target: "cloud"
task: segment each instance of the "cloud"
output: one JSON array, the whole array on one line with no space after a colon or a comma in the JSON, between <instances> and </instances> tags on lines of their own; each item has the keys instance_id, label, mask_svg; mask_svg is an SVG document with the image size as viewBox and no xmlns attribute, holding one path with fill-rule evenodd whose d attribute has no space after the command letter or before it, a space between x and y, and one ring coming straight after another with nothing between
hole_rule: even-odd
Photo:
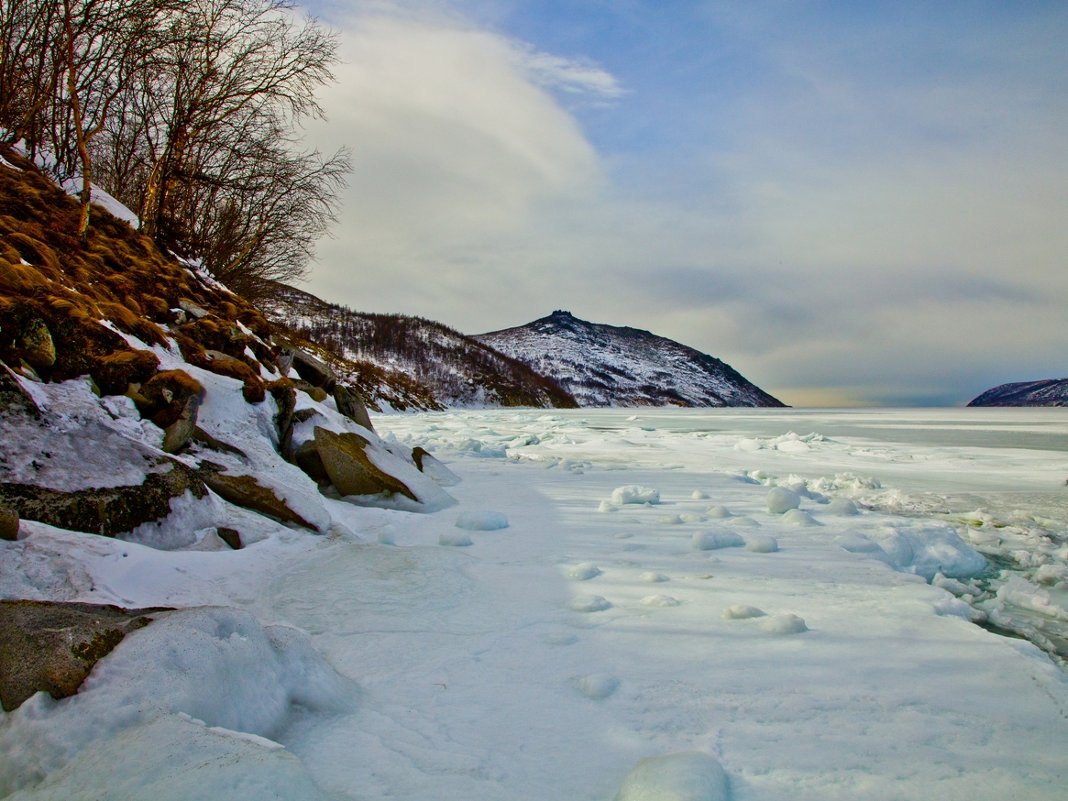
<instances>
[{"instance_id":1,"label":"cloud","mask_svg":"<svg viewBox=\"0 0 1068 801\"><path fill-rule=\"evenodd\" d=\"M946 41L947 20L884 26L871 20L797 19L737 10L715 20L718 51L706 47L707 30L652 5L627 4L637 31L651 14L678 40L640 48L624 43L604 67L568 40L567 57L509 35L505 11L488 30L462 17L449 2L417 3L363 3L364 13L345 23L339 80L323 97L330 123L310 131L318 146L351 146L355 168L335 240L324 242L309 290L362 309L422 314L472 333L520 324L562 307L596 321L647 328L723 358L766 389L790 399L963 401L994 383L1063 372L1063 310L1068 304L1066 200L1068 157L1061 140L1068 109L1049 60L1057 39L1035 26L969 29Z\"/></svg>"}]
</instances>

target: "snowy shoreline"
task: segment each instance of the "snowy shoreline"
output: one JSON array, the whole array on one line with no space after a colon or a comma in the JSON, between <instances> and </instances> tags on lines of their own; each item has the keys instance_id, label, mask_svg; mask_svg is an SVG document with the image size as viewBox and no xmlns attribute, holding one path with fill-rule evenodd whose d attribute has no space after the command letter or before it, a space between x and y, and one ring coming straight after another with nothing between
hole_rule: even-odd
<instances>
[{"instance_id":1,"label":"snowy shoreline","mask_svg":"<svg viewBox=\"0 0 1068 801\"><path fill-rule=\"evenodd\" d=\"M434 453L464 480L449 490L459 504L429 516L323 500L335 524L326 537L275 526L243 551L167 551L26 523L30 536L15 544L32 580L81 575L77 599L131 605L203 606L129 635L76 696L56 702L40 694L0 723L6 792L16 799L85 798L105 787L114 798L331 798L611 799L633 767L647 757L700 753L722 765L727 788L698 798L769 799L1060 799L1068 740L1068 679L1038 647L973 625L973 607L937 582L969 585L980 568L970 534L1029 540L1054 573L1065 560L1064 541L1041 544L1037 531L1066 533L1065 501L1058 506L1051 476L1068 467L1064 452L902 443L835 437L832 420L791 410L770 414L585 411L562 413L492 411L377 417L375 426ZM1050 502L1039 519L954 527L918 503L925 497L1002 492L1040 494ZM1004 427L1068 434L1068 420L1046 415L976 417L954 409L937 425L970 422L997 439ZM1059 599L1057 577L1030 593ZM660 764L661 773L692 768L685 760ZM884 423L916 425L919 411Z\"/></svg>"}]
</instances>

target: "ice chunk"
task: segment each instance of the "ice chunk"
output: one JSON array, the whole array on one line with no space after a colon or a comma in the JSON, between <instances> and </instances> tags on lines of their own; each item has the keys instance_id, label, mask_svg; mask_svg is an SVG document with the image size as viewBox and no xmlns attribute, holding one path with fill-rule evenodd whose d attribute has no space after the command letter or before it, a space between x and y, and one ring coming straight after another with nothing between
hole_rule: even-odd
<instances>
[{"instance_id":1,"label":"ice chunk","mask_svg":"<svg viewBox=\"0 0 1068 801\"><path fill-rule=\"evenodd\" d=\"M777 552L779 548L777 539L767 535L755 535L748 538L746 545L746 549L752 552L759 553L770 553Z\"/></svg>"},{"instance_id":2,"label":"ice chunk","mask_svg":"<svg viewBox=\"0 0 1068 801\"><path fill-rule=\"evenodd\" d=\"M709 495L706 491L699 489L695 489L691 494L691 498L694 500L701 500L708 499Z\"/></svg>"},{"instance_id":3,"label":"ice chunk","mask_svg":"<svg viewBox=\"0 0 1068 801\"><path fill-rule=\"evenodd\" d=\"M709 517L717 519L725 519L733 516L732 512L723 505L713 505L706 510Z\"/></svg>"},{"instance_id":4,"label":"ice chunk","mask_svg":"<svg viewBox=\"0 0 1068 801\"><path fill-rule=\"evenodd\" d=\"M619 679L609 674L603 673L595 673L576 677L572 681L576 688L585 696L593 700L602 700L612 695L619 687Z\"/></svg>"},{"instance_id":5,"label":"ice chunk","mask_svg":"<svg viewBox=\"0 0 1068 801\"><path fill-rule=\"evenodd\" d=\"M709 755L698 752L684 752L642 759L626 776L614 801L729 801L730 795L728 779L720 763Z\"/></svg>"},{"instance_id":6,"label":"ice chunk","mask_svg":"<svg viewBox=\"0 0 1068 801\"><path fill-rule=\"evenodd\" d=\"M572 600L569 606L573 611L585 613L603 611L611 608L612 604L602 596L596 595L590 596L581 596Z\"/></svg>"},{"instance_id":7,"label":"ice chunk","mask_svg":"<svg viewBox=\"0 0 1068 801\"><path fill-rule=\"evenodd\" d=\"M789 525L798 526L816 526L821 525L807 511L796 509L789 509L783 515L783 521Z\"/></svg>"},{"instance_id":8,"label":"ice chunk","mask_svg":"<svg viewBox=\"0 0 1068 801\"><path fill-rule=\"evenodd\" d=\"M800 496L792 490L782 487L774 487L769 492L767 496L767 508L770 514L783 514L792 509L797 509L800 505Z\"/></svg>"},{"instance_id":9,"label":"ice chunk","mask_svg":"<svg viewBox=\"0 0 1068 801\"><path fill-rule=\"evenodd\" d=\"M859 514L860 512L855 502L847 498L835 498L826 506L826 511L831 514L845 516L854 516Z\"/></svg>"},{"instance_id":10,"label":"ice chunk","mask_svg":"<svg viewBox=\"0 0 1068 801\"><path fill-rule=\"evenodd\" d=\"M670 579L662 573L651 571L647 571L640 574L639 580L646 583L659 583L666 582Z\"/></svg>"},{"instance_id":11,"label":"ice chunk","mask_svg":"<svg viewBox=\"0 0 1068 801\"><path fill-rule=\"evenodd\" d=\"M759 625L761 629L768 633L778 635L785 635L801 633L809 630L803 619L795 614L786 613L771 616L761 621Z\"/></svg>"},{"instance_id":12,"label":"ice chunk","mask_svg":"<svg viewBox=\"0 0 1068 801\"><path fill-rule=\"evenodd\" d=\"M460 514L455 523L456 528L475 531L490 531L503 529L509 526L508 518L502 513L491 511L469 511Z\"/></svg>"},{"instance_id":13,"label":"ice chunk","mask_svg":"<svg viewBox=\"0 0 1068 801\"><path fill-rule=\"evenodd\" d=\"M439 544L443 546L464 547L472 545L472 540L468 534L460 532L446 532L439 535Z\"/></svg>"},{"instance_id":14,"label":"ice chunk","mask_svg":"<svg viewBox=\"0 0 1068 801\"><path fill-rule=\"evenodd\" d=\"M611 497L612 502L617 505L634 504L658 504L660 501L660 493L658 489L637 485L626 485L613 489Z\"/></svg>"},{"instance_id":15,"label":"ice chunk","mask_svg":"<svg viewBox=\"0 0 1068 801\"><path fill-rule=\"evenodd\" d=\"M566 575L573 580L582 581L588 580L600 575L602 572L599 567L590 562L584 562L569 567L566 571Z\"/></svg>"},{"instance_id":16,"label":"ice chunk","mask_svg":"<svg viewBox=\"0 0 1068 801\"><path fill-rule=\"evenodd\" d=\"M692 547L696 550L712 550L730 547L741 547L745 545L745 540L738 534L731 532L704 531L706 532L695 532L692 538Z\"/></svg>"},{"instance_id":17,"label":"ice chunk","mask_svg":"<svg viewBox=\"0 0 1068 801\"><path fill-rule=\"evenodd\" d=\"M738 605L732 605L726 608L722 613L722 617L729 620L734 619L747 619L766 616L766 612L754 606L740 604Z\"/></svg>"}]
</instances>

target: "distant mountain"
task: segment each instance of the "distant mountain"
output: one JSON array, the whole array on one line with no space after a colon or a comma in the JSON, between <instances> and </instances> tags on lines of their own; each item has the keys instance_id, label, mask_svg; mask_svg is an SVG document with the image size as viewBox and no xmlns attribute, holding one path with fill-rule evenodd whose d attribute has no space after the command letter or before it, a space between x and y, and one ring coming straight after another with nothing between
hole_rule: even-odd
<instances>
[{"instance_id":1,"label":"distant mountain","mask_svg":"<svg viewBox=\"0 0 1068 801\"><path fill-rule=\"evenodd\" d=\"M606 406L761 407L783 407L783 403L754 385L722 361L674 341L643 330L586 322L565 311L557 311L527 325L475 336L477 340L527 364L540 373L551 376L584 407Z\"/></svg>"},{"instance_id":2,"label":"distant mountain","mask_svg":"<svg viewBox=\"0 0 1068 801\"><path fill-rule=\"evenodd\" d=\"M1068 406L1068 378L1062 379L1050 379L1027 382L1007 383L985 391L967 404L971 407L988 406L1050 406L1059 407Z\"/></svg>"},{"instance_id":3,"label":"distant mountain","mask_svg":"<svg viewBox=\"0 0 1068 801\"><path fill-rule=\"evenodd\" d=\"M528 366L438 322L405 315L364 313L326 302L308 293L279 283L274 299L260 304L269 320L320 346L348 365L349 380L358 385L371 405L402 409L439 409L449 407L576 407L576 400L553 380L538 374ZM333 363L334 369L346 370L345 364Z\"/></svg>"}]
</instances>

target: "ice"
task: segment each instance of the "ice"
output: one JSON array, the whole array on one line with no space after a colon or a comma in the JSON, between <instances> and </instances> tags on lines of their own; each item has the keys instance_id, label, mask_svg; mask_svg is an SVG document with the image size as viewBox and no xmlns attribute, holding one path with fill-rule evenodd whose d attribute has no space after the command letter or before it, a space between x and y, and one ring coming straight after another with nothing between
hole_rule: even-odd
<instances>
[{"instance_id":1,"label":"ice","mask_svg":"<svg viewBox=\"0 0 1068 801\"><path fill-rule=\"evenodd\" d=\"M1062 798L1068 680L1051 656L1066 648L1065 454L1068 428L1060 410L821 412L792 410L642 410L644 432L617 410L552 413L519 410L377 416L375 430L396 433L395 459L421 444L464 480L451 490L463 511L493 510L512 522L516 535L477 535L476 547L440 547L476 534L454 526L457 511L421 513L358 506L326 497L280 464L270 431L272 409L219 403L206 415L214 436L249 450L252 469L324 520L324 537L292 529L221 502L215 509L255 542L242 550L162 550L24 522L21 541L0 543L0 595L139 605L210 606L176 614L130 636L99 665L82 693L59 702L41 694L0 719L0 771L18 799L119 798L470 799L474 801L635 798L644 790L779 801L890 801L903 798ZM735 550L694 550L694 521L713 515L709 501L733 513L703 526L734 537ZM214 544L212 527L190 510L177 509L168 525L204 548ZM772 490L790 490L820 526L792 526L790 513L767 514ZM620 487L658 488L659 507L605 501ZM119 400L113 421L134 441L144 434ZM332 425L334 411L303 398L301 404ZM761 446L749 451L734 447L744 437Z\"/></svg>"},{"instance_id":2,"label":"ice","mask_svg":"<svg viewBox=\"0 0 1068 801\"><path fill-rule=\"evenodd\" d=\"M797 509L800 504L800 496L792 490L782 487L774 487L767 493L766 502L768 512L772 514L783 514L790 510Z\"/></svg>"},{"instance_id":3,"label":"ice","mask_svg":"<svg viewBox=\"0 0 1068 801\"><path fill-rule=\"evenodd\" d=\"M611 495L611 502L617 505L636 504L660 504L660 493L658 489L637 485L627 485L615 488Z\"/></svg>"},{"instance_id":4,"label":"ice","mask_svg":"<svg viewBox=\"0 0 1068 801\"><path fill-rule=\"evenodd\" d=\"M758 624L761 629L769 634L780 635L786 635L802 633L808 631L808 627L802 618L794 614L786 613L769 616L764 618Z\"/></svg>"},{"instance_id":5,"label":"ice","mask_svg":"<svg viewBox=\"0 0 1068 801\"><path fill-rule=\"evenodd\" d=\"M730 620L747 619L766 616L766 612L757 607L749 605L738 604L727 607L722 614L722 618Z\"/></svg>"},{"instance_id":6,"label":"ice","mask_svg":"<svg viewBox=\"0 0 1068 801\"><path fill-rule=\"evenodd\" d=\"M576 612L587 613L603 611L610 609L613 605L604 597L597 595L575 597L569 604L569 608Z\"/></svg>"},{"instance_id":7,"label":"ice","mask_svg":"<svg viewBox=\"0 0 1068 801\"><path fill-rule=\"evenodd\" d=\"M647 758L639 762L626 777L614 801L728 801L731 797L727 775L718 761L706 753L679 753Z\"/></svg>"},{"instance_id":8,"label":"ice","mask_svg":"<svg viewBox=\"0 0 1068 801\"><path fill-rule=\"evenodd\" d=\"M768 535L751 535L746 541L746 550L757 553L773 553L779 551L779 545L776 538Z\"/></svg>"},{"instance_id":9,"label":"ice","mask_svg":"<svg viewBox=\"0 0 1068 801\"><path fill-rule=\"evenodd\" d=\"M474 531L492 531L510 527L507 517L502 513L493 511L468 511L460 513L454 524L457 528Z\"/></svg>"},{"instance_id":10,"label":"ice","mask_svg":"<svg viewBox=\"0 0 1068 801\"><path fill-rule=\"evenodd\" d=\"M741 547L745 545L745 540L739 535L733 532L717 531L694 532L691 539L692 547L696 550L712 550L735 547Z\"/></svg>"},{"instance_id":11,"label":"ice","mask_svg":"<svg viewBox=\"0 0 1068 801\"><path fill-rule=\"evenodd\" d=\"M596 577L602 574L601 569L593 563L589 562L585 562L569 567L566 571L566 575L570 578L577 581L585 581Z\"/></svg>"},{"instance_id":12,"label":"ice","mask_svg":"<svg viewBox=\"0 0 1068 801\"><path fill-rule=\"evenodd\" d=\"M592 700L602 700L611 696L618 688L620 683L619 679L612 675L604 673L596 673L577 677L573 680L576 687L583 695Z\"/></svg>"},{"instance_id":13,"label":"ice","mask_svg":"<svg viewBox=\"0 0 1068 801\"><path fill-rule=\"evenodd\" d=\"M444 546L463 547L470 546L474 543L468 534L459 532L443 532L439 537L438 541L440 545Z\"/></svg>"},{"instance_id":14,"label":"ice","mask_svg":"<svg viewBox=\"0 0 1068 801\"><path fill-rule=\"evenodd\" d=\"M795 526L815 526L819 525L818 521L806 510L796 509L789 509L783 513L783 522L788 525Z\"/></svg>"}]
</instances>

